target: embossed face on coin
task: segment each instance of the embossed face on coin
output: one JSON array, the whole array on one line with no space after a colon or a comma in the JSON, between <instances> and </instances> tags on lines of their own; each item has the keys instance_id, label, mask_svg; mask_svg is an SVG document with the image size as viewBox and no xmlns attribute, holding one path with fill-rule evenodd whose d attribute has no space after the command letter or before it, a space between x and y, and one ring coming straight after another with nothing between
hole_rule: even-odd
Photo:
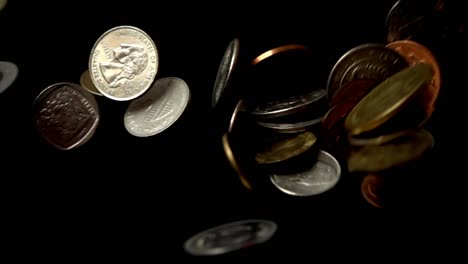
<instances>
[{"instance_id":1,"label":"embossed face on coin","mask_svg":"<svg viewBox=\"0 0 468 264\"><path fill-rule=\"evenodd\" d=\"M119 26L111 29L104 33L96 42L91 52L89 63L89 67L92 81L98 90L105 96L113 100L122 101L131 100L143 94L152 84L158 71L159 61L158 51L152 39L143 30L130 26Z\"/></svg>"},{"instance_id":2,"label":"embossed face on coin","mask_svg":"<svg viewBox=\"0 0 468 264\"><path fill-rule=\"evenodd\" d=\"M48 87L39 94L34 103L34 119L36 127L39 133L47 142L61 150L68 150L82 145L88 141L94 133L99 121L99 115L98 106L93 96L85 91L83 88L76 84L70 83L58 83Z\"/></svg>"},{"instance_id":3,"label":"embossed face on coin","mask_svg":"<svg viewBox=\"0 0 468 264\"><path fill-rule=\"evenodd\" d=\"M212 98L212 107L215 107L219 100L230 79L236 64L239 52L239 40L236 38L231 41L226 50L219 66L214 86Z\"/></svg>"},{"instance_id":4,"label":"embossed face on coin","mask_svg":"<svg viewBox=\"0 0 468 264\"><path fill-rule=\"evenodd\" d=\"M160 133L175 123L182 114L187 106L190 98L190 91L188 85L181 79L174 77L166 77L157 80L145 95L131 102L127 109L124 119L124 124L128 132L134 136L143 137L151 136Z\"/></svg>"},{"instance_id":5,"label":"embossed face on coin","mask_svg":"<svg viewBox=\"0 0 468 264\"><path fill-rule=\"evenodd\" d=\"M189 238L184 244L184 248L186 252L192 255L204 256L213 255L219 255L266 242L273 236L276 231L277 227L276 223L268 220L253 219L251 220L247 220L229 223L203 231Z\"/></svg>"}]
</instances>

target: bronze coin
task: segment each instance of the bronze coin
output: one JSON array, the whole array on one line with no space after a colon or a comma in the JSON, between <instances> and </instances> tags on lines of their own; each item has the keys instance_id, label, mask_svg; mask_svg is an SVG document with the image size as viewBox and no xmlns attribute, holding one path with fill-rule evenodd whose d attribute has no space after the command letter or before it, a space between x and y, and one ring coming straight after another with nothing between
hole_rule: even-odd
<instances>
[{"instance_id":1,"label":"bronze coin","mask_svg":"<svg viewBox=\"0 0 468 264\"><path fill-rule=\"evenodd\" d=\"M365 176L361 184L361 192L366 201L373 206L377 208L384 208L383 190L384 182L384 177L379 175L372 173Z\"/></svg>"},{"instance_id":2,"label":"bronze coin","mask_svg":"<svg viewBox=\"0 0 468 264\"><path fill-rule=\"evenodd\" d=\"M307 51L308 47L304 45L298 44L287 44L289 45L285 45L274 48L262 53L252 60L251 65L256 65L265 60L275 55L286 52L293 51L302 50Z\"/></svg>"},{"instance_id":3,"label":"bronze coin","mask_svg":"<svg viewBox=\"0 0 468 264\"><path fill-rule=\"evenodd\" d=\"M376 86L377 82L374 80L362 79L354 80L345 84L335 95L330 102L330 106L333 106L345 100L350 101L358 102L360 100L372 90Z\"/></svg>"},{"instance_id":4,"label":"bronze coin","mask_svg":"<svg viewBox=\"0 0 468 264\"><path fill-rule=\"evenodd\" d=\"M250 182L247 178L244 172L240 166L236 158L235 157L233 152L231 146L228 133L225 133L222 138L222 140L224 152L231 166L234 170L238 176L242 184L246 189L251 190L252 190L252 186Z\"/></svg>"}]
</instances>

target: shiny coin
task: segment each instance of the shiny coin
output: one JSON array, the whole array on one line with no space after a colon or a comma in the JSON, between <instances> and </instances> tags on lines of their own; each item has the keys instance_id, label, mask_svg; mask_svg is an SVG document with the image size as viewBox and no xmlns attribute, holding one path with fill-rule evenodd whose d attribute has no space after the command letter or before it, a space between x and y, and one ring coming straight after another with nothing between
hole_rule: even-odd
<instances>
[{"instance_id":1,"label":"shiny coin","mask_svg":"<svg viewBox=\"0 0 468 264\"><path fill-rule=\"evenodd\" d=\"M275 55L280 54L285 52L296 51L301 50L306 51L308 50L307 46L299 44L288 44L271 49L257 56L251 63L252 65L256 65L265 60Z\"/></svg>"},{"instance_id":2,"label":"shiny coin","mask_svg":"<svg viewBox=\"0 0 468 264\"><path fill-rule=\"evenodd\" d=\"M307 196L316 195L327 191L336 185L340 178L341 174L341 168L338 161L330 154L324 151L319 151L319 153L316 160L311 160L311 162L315 164L309 169L300 173L288 174L272 174L270 178L273 184L280 190L288 194L298 196Z\"/></svg>"},{"instance_id":3,"label":"shiny coin","mask_svg":"<svg viewBox=\"0 0 468 264\"><path fill-rule=\"evenodd\" d=\"M12 85L16 79L18 75L18 67L13 63L5 61L0 61L0 94L2 93Z\"/></svg>"},{"instance_id":4,"label":"shiny coin","mask_svg":"<svg viewBox=\"0 0 468 264\"><path fill-rule=\"evenodd\" d=\"M228 133L224 134L222 139L224 152L232 168L234 169L238 176L243 186L249 190L251 190L252 186L239 165L234 155L230 144L229 139Z\"/></svg>"},{"instance_id":5,"label":"shiny coin","mask_svg":"<svg viewBox=\"0 0 468 264\"><path fill-rule=\"evenodd\" d=\"M431 66L427 64L417 64L403 70L387 79L376 87L359 102L348 115L345 121L345 128L353 135L357 135L375 128L384 123L403 109L420 90L431 81L433 75Z\"/></svg>"},{"instance_id":6,"label":"shiny coin","mask_svg":"<svg viewBox=\"0 0 468 264\"><path fill-rule=\"evenodd\" d=\"M275 222L269 220L255 219L251 219L224 224L201 232L189 238L184 244L184 248L186 252L192 255L203 256L224 254L233 251L267 242L275 233L277 229L277 226Z\"/></svg>"},{"instance_id":7,"label":"shiny coin","mask_svg":"<svg viewBox=\"0 0 468 264\"><path fill-rule=\"evenodd\" d=\"M371 174L366 175L363 180L361 186L361 192L366 201L373 206L377 208L384 208L384 201L383 197L384 181L383 176L371 173Z\"/></svg>"},{"instance_id":8,"label":"shiny coin","mask_svg":"<svg viewBox=\"0 0 468 264\"><path fill-rule=\"evenodd\" d=\"M95 86L91 79L90 73L89 70L87 70L83 72L80 78L80 82L81 86L91 93L95 95L102 96L102 95L99 91Z\"/></svg>"},{"instance_id":9,"label":"shiny coin","mask_svg":"<svg viewBox=\"0 0 468 264\"><path fill-rule=\"evenodd\" d=\"M299 155L305 152L309 149L316 143L317 139L313 133L309 132L304 132L300 134L286 139L276 142L265 149L261 152L257 153L255 159L258 164L268 164L280 162L284 161Z\"/></svg>"},{"instance_id":10,"label":"shiny coin","mask_svg":"<svg viewBox=\"0 0 468 264\"><path fill-rule=\"evenodd\" d=\"M369 43L358 46L345 53L337 62L330 73L327 84L328 101L333 101L334 97L343 85L354 80L363 79L375 81L378 84L409 65L407 63L402 56L395 51L380 44Z\"/></svg>"},{"instance_id":11,"label":"shiny coin","mask_svg":"<svg viewBox=\"0 0 468 264\"><path fill-rule=\"evenodd\" d=\"M177 121L187 107L190 97L190 91L188 86L182 79L174 77L167 77L156 80L151 88L146 94L130 103L125 114L124 121L125 127L130 134L139 137L148 137L160 133L168 128Z\"/></svg>"},{"instance_id":12,"label":"shiny coin","mask_svg":"<svg viewBox=\"0 0 468 264\"><path fill-rule=\"evenodd\" d=\"M430 50L424 46L416 42L409 40L400 40L402 41L397 41L387 44L387 47L393 49L399 53L407 60L410 65L414 65L418 63L426 63L432 66L433 73L433 77L427 88L424 89L420 99L418 98L420 102L423 106L427 113L428 118L431 115L434 109L435 102L438 96L440 90L441 84L441 75L439 66L435 58L432 54Z\"/></svg>"},{"instance_id":13,"label":"shiny coin","mask_svg":"<svg viewBox=\"0 0 468 264\"><path fill-rule=\"evenodd\" d=\"M221 96L224 90L228 84L237 61L239 53L239 40L236 38L231 41L226 50L219 66L216 78L214 85L212 99L212 107L215 107Z\"/></svg>"},{"instance_id":14,"label":"shiny coin","mask_svg":"<svg viewBox=\"0 0 468 264\"><path fill-rule=\"evenodd\" d=\"M84 144L91 138L95 131L99 122L99 112L97 103L92 95L85 91L81 86L71 83L58 83L48 87L39 94L34 103L34 119L36 127L40 135L49 143L55 147L62 150L67 150L75 148Z\"/></svg>"},{"instance_id":15,"label":"shiny coin","mask_svg":"<svg viewBox=\"0 0 468 264\"><path fill-rule=\"evenodd\" d=\"M240 111L242 111L244 107L243 100L239 100L239 102L237 103L230 120L228 131L228 133L232 133L234 126L235 122Z\"/></svg>"},{"instance_id":16,"label":"shiny coin","mask_svg":"<svg viewBox=\"0 0 468 264\"><path fill-rule=\"evenodd\" d=\"M410 133L403 136L394 141L381 145L369 145L352 151L348 159L348 169L350 172L357 171L367 171L369 172L380 171L401 165L419 158L434 145L434 140L431 134L426 130L423 129L416 132Z\"/></svg>"},{"instance_id":17,"label":"shiny coin","mask_svg":"<svg viewBox=\"0 0 468 264\"><path fill-rule=\"evenodd\" d=\"M156 46L151 38L143 30L130 26L121 26L110 29L106 32L97 40L92 49L89 61L89 67L92 81L101 94L113 100L122 101L131 100L140 96L151 86L157 74L159 63L159 56Z\"/></svg>"}]
</instances>

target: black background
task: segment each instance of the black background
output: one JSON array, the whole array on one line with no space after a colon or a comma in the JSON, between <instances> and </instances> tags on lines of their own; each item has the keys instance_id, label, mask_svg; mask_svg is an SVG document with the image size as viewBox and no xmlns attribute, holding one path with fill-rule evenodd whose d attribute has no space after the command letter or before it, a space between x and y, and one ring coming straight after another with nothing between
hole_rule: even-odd
<instances>
[{"instance_id":1,"label":"black background","mask_svg":"<svg viewBox=\"0 0 468 264\"><path fill-rule=\"evenodd\" d=\"M447 210L453 205L452 190L462 172L458 165L463 158L452 153L453 148L460 150L461 144L453 131L461 131L462 122L452 122L461 113L465 83L460 76L466 69L465 57L466 35L461 28L464 13L453 7L446 19L449 26L445 38L436 29L433 36L420 40L433 51L441 66L443 84L434 115L427 125L435 139L435 147L414 173L414 177L402 179L398 197L385 211L373 208L361 197L358 180L347 176L331 191L319 196L303 198L287 196L272 188L271 192L250 192L244 189L224 156L220 133L228 128L222 116L229 116L231 112L221 113L211 108L211 94L218 66L227 44L236 36L241 41L240 61L249 61L261 52L282 44L300 43L309 46L316 58L316 69L310 73L319 85L325 85L329 72L338 58L352 47L366 43L386 43L385 17L395 1L339 1L300 3L288 2L268 3L264 5L231 2L219 3L194 3L143 1L63 1L10 1L0 15L0 60L17 63L20 72L16 83L0 96L2 168L1 176L3 201L11 213L5 213L15 225L8 228L16 234L9 244L14 246L25 243L28 247L24 256L52 260L95 259L99 260L139 258L162 262L164 258L192 258L184 252L182 245L187 238L204 229L227 222L251 218L263 218L275 221L279 230L269 243L226 255L218 258L243 257L297 256L311 258L331 256L327 252L356 247L355 254L378 249L393 252L386 242L393 238L407 246L397 246L397 253L411 248L412 239L432 243L425 226L440 227L433 219L437 216L449 217ZM101 34L118 25L135 26L147 32L156 43L160 56L158 78L172 75L183 79L190 85L191 101L185 113L175 124L161 134L147 138L132 137L124 128L123 118L128 102L119 102L96 96L101 111L101 122L94 136L86 145L71 151L59 151L43 143L35 133L32 121L32 106L34 99L41 90L57 82L79 82L80 75L87 67L91 48Z\"/></svg>"}]
</instances>

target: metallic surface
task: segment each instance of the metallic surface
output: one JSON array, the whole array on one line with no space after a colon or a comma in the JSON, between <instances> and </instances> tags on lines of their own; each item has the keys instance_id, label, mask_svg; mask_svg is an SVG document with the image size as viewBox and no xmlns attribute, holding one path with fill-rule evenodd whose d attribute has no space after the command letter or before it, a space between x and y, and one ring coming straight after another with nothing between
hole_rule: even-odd
<instances>
[{"instance_id":1,"label":"metallic surface","mask_svg":"<svg viewBox=\"0 0 468 264\"><path fill-rule=\"evenodd\" d=\"M235 37L229 44L220 63L214 85L212 97L212 107L215 107L219 100L224 90L228 84L230 80L232 73L235 68L239 54L239 40Z\"/></svg>"},{"instance_id":2,"label":"metallic surface","mask_svg":"<svg viewBox=\"0 0 468 264\"><path fill-rule=\"evenodd\" d=\"M231 166L234 170L238 176L243 186L249 190L252 190L252 186L250 182L248 180L236 159L233 153L229 140L229 133L225 133L222 138L222 140L224 152Z\"/></svg>"},{"instance_id":3,"label":"metallic surface","mask_svg":"<svg viewBox=\"0 0 468 264\"><path fill-rule=\"evenodd\" d=\"M10 87L15 81L18 75L18 70L19 72L17 65L11 62L5 61L0 61L0 94L2 93Z\"/></svg>"},{"instance_id":4,"label":"metallic surface","mask_svg":"<svg viewBox=\"0 0 468 264\"><path fill-rule=\"evenodd\" d=\"M95 95L102 96L103 96L95 86L91 79L91 76L89 70L85 70L80 77L80 82L81 86L87 90L89 92Z\"/></svg>"},{"instance_id":5,"label":"metallic surface","mask_svg":"<svg viewBox=\"0 0 468 264\"><path fill-rule=\"evenodd\" d=\"M300 50L308 50L308 47L304 45L298 44L290 44L278 47L269 50L257 56L251 63L252 65L256 65L261 62L277 54L278 54L289 51Z\"/></svg>"}]
</instances>

